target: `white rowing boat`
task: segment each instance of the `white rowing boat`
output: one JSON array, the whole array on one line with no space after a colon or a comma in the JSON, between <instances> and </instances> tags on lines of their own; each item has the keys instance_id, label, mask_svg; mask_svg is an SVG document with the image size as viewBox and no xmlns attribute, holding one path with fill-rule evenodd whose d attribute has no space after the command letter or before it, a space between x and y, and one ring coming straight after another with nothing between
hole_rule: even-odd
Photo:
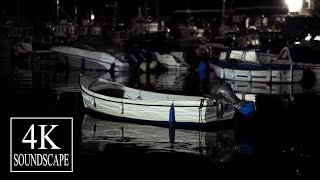
<instances>
[{"instance_id":1,"label":"white rowing boat","mask_svg":"<svg viewBox=\"0 0 320 180\"><path fill-rule=\"evenodd\" d=\"M167 94L153 92L130 88L120 84L103 79L81 74L80 77L80 86L85 107L96 112L118 117L136 120L142 120L164 122L169 122L170 108L174 108L175 119L176 123L207 123L224 120L232 119L235 113L235 111L233 107L229 105L218 103L213 99L205 97L190 96Z\"/></svg>"}]
</instances>

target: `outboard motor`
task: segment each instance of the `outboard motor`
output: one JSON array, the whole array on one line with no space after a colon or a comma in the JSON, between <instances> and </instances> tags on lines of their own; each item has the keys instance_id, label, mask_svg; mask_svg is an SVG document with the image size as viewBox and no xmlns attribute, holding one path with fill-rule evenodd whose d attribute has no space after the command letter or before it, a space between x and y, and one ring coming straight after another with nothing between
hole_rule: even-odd
<instances>
[{"instance_id":1,"label":"outboard motor","mask_svg":"<svg viewBox=\"0 0 320 180\"><path fill-rule=\"evenodd\" d=\"M255 111L255 106L253 102L251 101L245 101L241 100L236 96L232 90L231 86L227 83L223 81L218 81L216 82L211 84L210 92L213 98L217 100L217 101L221 101L225 103L231 104L234 107L240 111L243 115L248 116L254 113Z\"/></svg>"}]
</instances>

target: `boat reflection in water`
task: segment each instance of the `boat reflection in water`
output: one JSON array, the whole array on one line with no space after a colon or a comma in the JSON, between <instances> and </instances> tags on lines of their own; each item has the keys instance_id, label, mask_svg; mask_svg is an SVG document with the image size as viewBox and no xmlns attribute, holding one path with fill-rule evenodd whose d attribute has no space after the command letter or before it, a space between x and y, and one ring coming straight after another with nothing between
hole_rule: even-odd
<instances>
[{"instance_id":1,"label":"boat reflection in water","mask_svg":"<svg viewBox=\"0 0 320 180\"><path fill-rule=\"evenodd\" d=\"M165 71L158 74L152 74L144 73L139 76L139 78L141 86L153 86L151 87L157 90L161 90L180 91L184 91L186 87L187 72L185 71Z\"/></svg>"},{"instance_id":2,"label":"boat reflection in water","mask_svg":"<svg viewBox=\"0 0 320 180\"><path fill-rule=\"evenodd\" d=\"M80 73L88 74L108 80L114 82L132 87L155 90L159 91L163 90L178 91L183 91L185 90L187 74L181 71L165 71L158 74L145 73L139 74L139 77L137 79L133 78L134 76L129 74L129 72L115 72L109 73L111 72L95 71L87 71L72 70L68 71L62 71L54 73L51 81L51 88L53 91L66 92L80 92L79 83L79 77Z\"/></svg>"},{"instance_id":3,"label":"boat reflection in water","mask_svg":"<svg viewBox=\"0 0 320 180\"><path fill-rule=\"evenodd\" d=\"M51 90L59 92L80 92L79 77L80 73L89 73L97 77L99 77L118 83L123 84L127 84L129 81L129 76L128 72L114 72L114 73L99 71L81 71L73 70L71 71L66 71L56 72L52 78L51 86Z\"/></svg>"},{"instance_id":4,"label":"boat reflection in water","mask_svg":"<svg viewBox=\"0 0 320 180\"><path fill-rule=\"evenodd\" d=\"M286 99L290 101L294 101L294 97L296 96L308 94L319 94L320 92L320 82L316 81L312 84L307 84L307 85L299 83L263 83L255 82L233 81L227 81L225 82L229 83L231 87L234 92L239 98L243 100L247 100L256 101L257 96L258 97L265 96L279 96Z\"/></svg>"},{"instance_id":5,"label":"boat reflection in water","mask_svg":"<svg viewBox=\"0 0 320 180\"><path fill-rule=\"evenodd\" d=\"M255 82L235 81L225 81L230 84L233 90L234 91L239 93L250 94L259 94L280 95L291 95L307 93L319 93L320 91L320 82L316 81L310 86L306 86L302 84L296 83L263 83Z\"/></svg>"},{"instance_id":6,"label":"boat reflection in water","mask_svg":"<svg viewBox=\"0 0 320 180\"><path fill-rule=\"evenodd\" d=\"M235 150L235 141L233 127L232 125L220 126L220 129L212 129L215 131L209 131L205 132L196 130L174 129L144 124L129 123L117 121L114 119L94 118L93 116L86 114L84 117L82 128L82 141L81 146L83 151L97 154L108 150L108 144L117 144L124 147L141 148L145 148L146 153L158 152L169 153L185 153L197 155L208 158L212 161L217 162L223 162L224 155L228 153L233 153Z\"/></svg>"}]
</instances>

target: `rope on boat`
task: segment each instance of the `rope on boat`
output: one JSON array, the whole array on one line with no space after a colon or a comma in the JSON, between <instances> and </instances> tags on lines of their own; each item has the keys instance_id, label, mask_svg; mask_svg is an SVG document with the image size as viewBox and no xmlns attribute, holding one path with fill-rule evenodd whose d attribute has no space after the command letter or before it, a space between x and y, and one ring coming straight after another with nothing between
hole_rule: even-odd
<instances>
[{"instance_id":1,"label":"rope on boat","mask_svg":"<svg viewBox=\"0 0 320 180\"><path fill-rule=\"evenodd\" d=\"M293 80L293 64L294 66L293 62L290 66L290 70L291 82L295 82Z\"/></svg>"},{"instance_id":2,"label":"rope on boat","mask_svg":"<svg viewBox=\"0 0 320 180\"><path fill-rule=\"evenodd\" d=\"M95 98L93 98L94 104L93 104L96 109L96 103Z\"/></svg>"},{"instance_id":3,"label":"rope on boat","mask_svg":"<svg viewBox=\"0 0 320 180\"><path fill-rule=\"evenodd\" d=\"M67 56L63 55L63 57L65 61L65 64L68 68L69 66L69 60Z\"/></svg>"},{"instance_id":4,"label":"rope on boat","mask_svg":"<svg viewBox=\"0 0 320 180\"><path fill-rule=\"evenodd\" d=\"M131 98L125 90L125 93L128 97L130 100Z\"/></svg>"},{"instance_id":5,"label":"rope on boat","mask_svg":"<svg viewBox=\"0 0 320 180\"><path fill-rule=\"evenodd\" d=\"M141 89L140 89L138 97L135 99L139 100L142 100L141 93Z\"/></svg>"},{"instance_id":6,"label":"rope on boat","mask_svg":"<svg viewBox=\"0 0 320 180\"><path fill-rule=\"evenodd\" d=\"M121 104L120 111L121 109L121 114L124 114L124 105L121 99Z\"/></svg>"},{"instance_id":7,"label":"rope on boat","mask_svg":"<svg viewBox=\"0 0 320 180\"><path fill-rule=\"evenodd\" d=\"M199 123L203 123L202 114L202 110L203 104L205 99L201 99L199 109Z\"/></svg>"},{"instance_id":8,"label":"rope on boat","mask_svg":"<svg viewBox=\"0 0 320 180\"><path fill-rule=\"evenodd\" d=\"M271 82L272 80L272 70L269 68L267 72L267 79L266 77L267 81L267 82Z\"/></svg>"},{"instance_id":9,"label":"rope on boat","mask_svg":"<svg viewBox=\"0 0 320 180\"><path fill-rule=\"evenodd\" d=\"M85 70L85 59L84 56L81 60L81 70Z\"/></svg>"}]
</instances>

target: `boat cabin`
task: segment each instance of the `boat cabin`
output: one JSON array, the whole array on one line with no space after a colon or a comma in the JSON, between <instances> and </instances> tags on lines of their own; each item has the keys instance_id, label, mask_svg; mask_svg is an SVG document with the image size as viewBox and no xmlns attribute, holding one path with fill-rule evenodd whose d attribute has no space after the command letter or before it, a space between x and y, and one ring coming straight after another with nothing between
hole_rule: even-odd
<instances>
[{"instance_id":1,"label":"boat cabin","mask_svg":"<svg viewBox=\"0 0 320 180\"><path fill-rule=\"evenodd\" d=\"M258 59L258 55L256 51L254 50L228 50L228 49L225 51L221 51L220 55L219 60L224 61L230 60L231 61L239 61L251 63L259 63Z\"/></svg>"},{"instance_id":2,"label":"boat cabin","mask_svg":"<svg viewBox=\"0 0 320 180\"><path fill-rule=\"evenodd\" d=\"M74 35L75 33L75 27L73 25L63 24L61 25L57 25L53 27L53 33L55 37L64 37L68 35L68 34L70 35Z\"/></svg>"}]
</instances>

